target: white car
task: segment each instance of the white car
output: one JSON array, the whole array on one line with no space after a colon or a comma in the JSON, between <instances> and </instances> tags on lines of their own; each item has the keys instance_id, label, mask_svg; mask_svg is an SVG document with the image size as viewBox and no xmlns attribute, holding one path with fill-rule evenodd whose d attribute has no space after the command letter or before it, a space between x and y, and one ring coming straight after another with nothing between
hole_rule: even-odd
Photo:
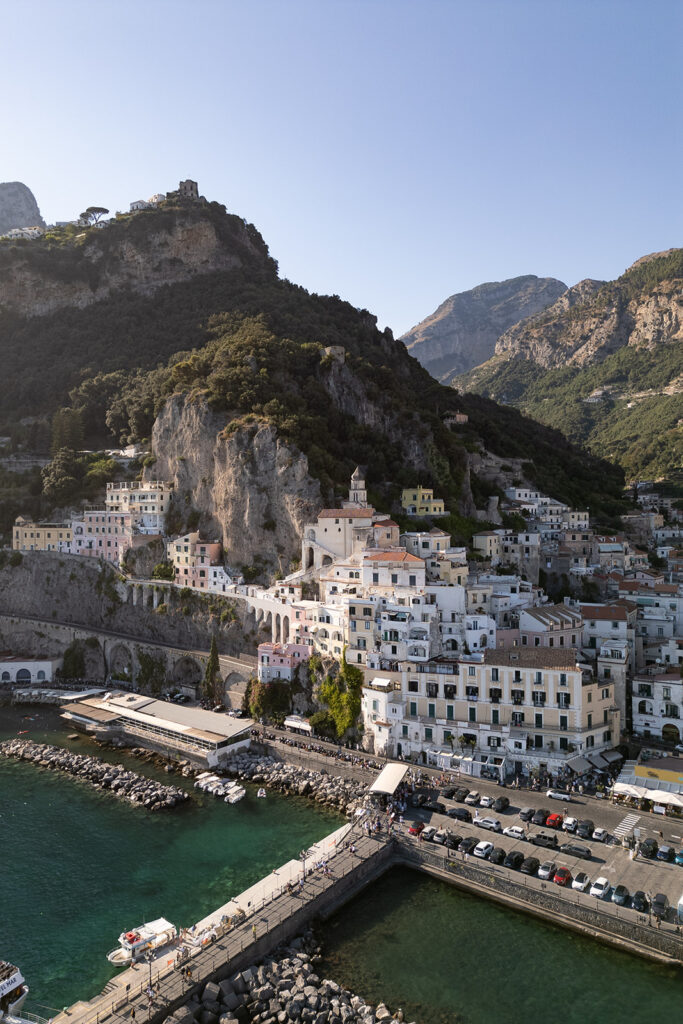
<instances>
[{"instance_id":1,"label":"white car","mask_svg":"<svg viewBox=\"0 0 683 1024\"><path fill-rule=\"evenodd\" d=\"M480 841L473 849L474 856L485 859L489 857L494 848L493 844L487 841Z\"/></svg>"},{"instance_id":2,"label":"white car","mask_svg":"<svg viewBox=\"0 0 683 1024\"><path fill-rule=\"evenodd\" d=\"M576 830L579 821L575 818L570 816L566 816L563 821L562 825L562 829L570 833L574 833Z\"/></svg>"},{"instance_id":3,"label":"white car","mask_svg":"<svg viewBox=\"0 0 683 1024\"><path fill-rule=\"evenodd\" d=\"M610 889L610 881L602 875L594 881L590 888L590 895L594 896L599 899L603 899Z\"/></svg>"},{"instance_id":4,"label":"white car","mask_svg":"<svg viewBox=\"0 0 683 1024\"><path fill-rule=\"evenodd\" d=\"M572 879L572 889L584 892L590 887L591 883L588 875L584 872L580 872Z\"/></svg>"},{"instance_id":5,"label":"white car","mask_svg":"<svg viewBox=\"0 0 683 1024\"><path fill-rule=\"evenodd\" d=\"M486 808L492 807L494 802L495 798L489 795L485 795L480 798L480 806Z\"/></svg>"},{"instance_id":6,"label":"white car","mask_svg":"<svg viewBox=\"0 0 683 1024\"><path fill-rule=\"evenodd\" d=\"M555 874L557 867L555 863L551 861L546 861L538 868L538 875L539 879L547 880L553 877Z\"/></svg>"},{"instance_id":7,"label":"white car","mask_svg":"<svg viewBox=\"0 0 683 1024\"><path fill-rule=\"evenodd\" d=\"M570 802L571 798L569 793L561 790L553 789L548 789L546 793L547 798L561 800L566 802Z\"/></svg>"},{"instance_id":8,"label":"white car","mask_svg":"<svg viewBox=\"0 0 683 1024\"><path fill-rule=\"evenodd\" d=\"M526 836L525 830L521 826L515 825L510 825L503 829L503 834L517 840L524 840Z\"/></svg>"},{"instance_id":9,"label":"white car","mask_svg":"<svg viewBox=\"0 0 683 1024\"><path fill-rule=\"evenodd\" d=\"M464 801L465 805L475 806L479 802L480 796L479 792L475 791L471 791L466 797Z\"/></svg>"},{"instance_id":10,"label":"white car","mask_svg":"<svg viewBox=\"0 0 683 1024\"><path fill-rule=\"evenodd\" d=\"M433 842L437 844L443 845L448 835L448 829L440 829L433 835Z\"/></svg>"},{"instance_id":11,"label":"white car","mask_svg":"<svg viewBox=\"0 0 683 1024\"><path fill-rule=\"evenodd\" d=\"M608 837L608 833L606 829L602 828L596 828L593 832L592 839L600 842L604 842Z\"/></svg>"},{"instance_id":12,"label":"white car","mask_svg":"<svg viewBox=\"0 0 683 1024\"><path fill-rule=\"evenodd\" d=\"M437 832L436 827L429 825L422 830L421 836L422 841L431 841L435 836Z\"/></svg>"},{"instance_id":13,"label":"white car","mask_svg":"<svg viewBox=\"0 0 683 1024\"><path fill-rule=\"evenodd\" d=\"M491 817L481 817L477 815L473 820L473 824L476 824L485 829L497 832L502 832L502 827L499 820Z\"/></svg>"}]
</instances>

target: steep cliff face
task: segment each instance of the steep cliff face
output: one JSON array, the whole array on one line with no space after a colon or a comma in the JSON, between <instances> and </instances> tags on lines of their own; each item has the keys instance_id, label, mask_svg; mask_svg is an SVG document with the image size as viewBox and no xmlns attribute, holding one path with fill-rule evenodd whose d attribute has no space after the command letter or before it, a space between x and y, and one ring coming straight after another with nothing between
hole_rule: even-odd
<instances>
[{"instance_id":1,"label":"steep cliff face","mask_svg":"<svg viewBox=\"0 0 683 1024\"><path fill-rule=\"evenodd\" d=\"M30 189L24 184L19 182L0 183L0 236L13 228L29 227L36 226L45 227L36 199Z\"/></svg>"},{"instance_id":2,"label":"steep cliff face","mask_svg":"<svg viewBox=\"0 0 683 1024\"><path fill-rule=\"evenodd\" d=\"M527 275L499 282L486 283L468 291L452 295L432 314L404 335L401 339L414 357L437 379L446 379L455 374L462 373L492 357L497 338L513 324L551 305L567 288L560 280Z\"/></svg>"},{"instance_id":3,"label":"steep cliff face","mask_svg":"<svg viewBox=\"0 0 683 1024\"><path fill-rule=\"evenodd\" d=\"M307 457L279 441L272 426L264 422L243 423L232 431L225 417L211 412L204 400L183 396L172 396L155 422L152 440L156 463L149 471L153 476L174 482L180 511L191 508L200 512L203 532L222 541L228 563L233 566L251 565L260 559L267 568L288 570L290 561L300 556L300 539L304 524L314 518L322 504L319 482L309 475Z\"/></svg>"},{"instance_id":4,"label":"steep cliff face","mask_svg":"<svg viewBox=\"0 0 683 1024\"><path fill-rule=\"evenodd\" d=\"M25 317L44 316L64 308L82 309L109 297L114 292L125 289L142 294L150 294L162 286L187 281L198 275L240 268L251 257L259 257L245 224L234 217L234 238L228 247L210 218L201 217L201 211L188 210L171 217L160 216L149 221L150 230L144 233L119 224L86 231L62 259L52 257L40 248L40 242L32 242L13 252L10 261L0 251L0 307Z\"/></svg>"}]
</instances>

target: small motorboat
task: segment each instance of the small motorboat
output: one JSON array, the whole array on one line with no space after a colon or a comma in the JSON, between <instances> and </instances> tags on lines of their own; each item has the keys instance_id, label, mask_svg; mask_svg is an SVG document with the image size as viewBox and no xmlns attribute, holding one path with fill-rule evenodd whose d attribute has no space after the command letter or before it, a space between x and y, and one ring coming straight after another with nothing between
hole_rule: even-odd
<instances>
[{"instance_id":1,"label":"small motorboat","mask_svg":"<svg viewBox=\"0 0 683 1024\"><path fill-rule=\"evenodd\" d=\"M266 798L267 794L265 788L262 787L258 789L257 796L259 798Z\"/></svg>"},{"instance_id":2,"label":"small motorboat","mask_svg":"<svg viewBox=\"0 0 683 1024\"><path fill-rule=\"evenodd\" d=\"M163 917L122 933L119 937L119 946L107 954L108 961L118 967L128 966L132 963L140 959L149 951L160 949L174 942L178 936L177 928Z\"/></svg>"}]
</instances>

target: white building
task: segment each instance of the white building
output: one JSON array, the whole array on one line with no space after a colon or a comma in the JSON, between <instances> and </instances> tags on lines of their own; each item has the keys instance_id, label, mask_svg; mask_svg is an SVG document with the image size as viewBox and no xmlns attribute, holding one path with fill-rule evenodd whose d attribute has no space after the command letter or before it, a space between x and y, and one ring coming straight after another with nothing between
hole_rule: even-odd
<instances>
[{"instance_id":1,"label":"white building","mask_svg":"<svg viewBox=\"0 0 683 1024\"><path fill-rule=\"evenodd\" d=\"M18 684L25 685L35 683L41 683L53 682L57 669L61 663L61 659L26 658L5 654L0 656L0 685Z\"/></svg>"}]
</instances>

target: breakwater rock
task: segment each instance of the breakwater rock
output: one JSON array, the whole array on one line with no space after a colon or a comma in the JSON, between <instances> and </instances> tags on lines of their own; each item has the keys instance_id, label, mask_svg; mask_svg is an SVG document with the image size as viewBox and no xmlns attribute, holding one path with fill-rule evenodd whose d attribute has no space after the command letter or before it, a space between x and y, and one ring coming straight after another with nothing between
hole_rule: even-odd
<instances>
[{"instance_id":1,"label":"breakwater rock","mask_svg":"<svg viewBox=\"0 0 683 1024\"><path fill-rule=\"evenodd\" d=\"M189 794L178 788L165 785L130 771L119 765L107 763L95 757L74 753L63 748L16 739L0 743L0 756L32 762L42 767L64 772L87 782L95 788L110 791L118 797L151 810L159 810L173 807L189 799Z\"/></svg>"},{"instance_id":2,"label":"breakwater rock","mask_svg":"<svg viewBox=\"0 0 683 1024\"><path fill-rule=\"evenodd\" d=\"M330 775L323 771L317 771L279 761L269 756L261 756L248 753L238 753L229 761L226 769L231 775L250 782L285 793L307 797L315 801L340 811L348 816L353 816L357 807L361 806L367 787L359 782Z\"/></svg>"},{"instance_id":3,"label":"breakwater rock","mask_svg":"<svg viewBox=\"0 0 683 1024\"><path fill-rule=\"evenodd\" d=\"M268 958L218 983L209 982L186 1004L166 1018L165 1024L244 1024L288 1024L293 1021L308 1024L375 1024L379 1022L404 1019L400 1009L394 1015L384 1003L374 1007L355 994L331 980L319 978L315 970L318 957L305 951L306 940L297 939L273 958Z\"/></svg>"}]
</instances>

